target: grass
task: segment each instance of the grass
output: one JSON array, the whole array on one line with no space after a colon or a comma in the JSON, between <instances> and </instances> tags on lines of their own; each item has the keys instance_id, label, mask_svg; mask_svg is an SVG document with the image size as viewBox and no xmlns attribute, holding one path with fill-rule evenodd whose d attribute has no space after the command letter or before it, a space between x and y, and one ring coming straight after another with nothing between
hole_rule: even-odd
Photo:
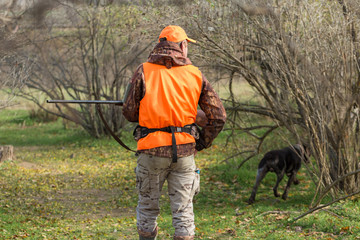
<instances>
[{"instance_id":1,"label":"grass","mask_svg":"<svg viewBox=\"0 0 360 240\"><path fill-rule=\"evenodd\" d=\"M0 145L15 145L16 160L0 162L0 239L137 239L135 209L137 202L134 167L136 166L136 157L123 149L114 141L107 138L101 139L92 139L79 128L65 129L60 121L43 123L30 119L27 111L17 110L0 111ZM223 132L216 140L211 148L201 152L196 157L197 164L201 169L201 192L196 196L194 205L197 239L360 239L360 224L358 218L360 211L359 198L354 198L338 203L293 222L291 220L307 210L315 188L303 167L299 174L300 184L291 188L287 202L272 196L272 189L275 179L275 174L268 174L260 186L255 204L249 206L245 202L248 198L255 179L257 165L261 155L245 163L239 170L235 167L242 161L241 157L223 161L233 150L234 146L230 144L225 147L227 133ZM158 220L160 229L159 239L171 239L173 232L169 203L165 192L161 199L162 209ZM268 143L264 145L264 151L274 146L282 145L276 132ZM246 145L251 140L244 137L239 140L238 146ZM135 143L131 140L130 134L124 138L135 149ZM286 184L283 179L280 189Z\"/></svg>"}]
</instances>

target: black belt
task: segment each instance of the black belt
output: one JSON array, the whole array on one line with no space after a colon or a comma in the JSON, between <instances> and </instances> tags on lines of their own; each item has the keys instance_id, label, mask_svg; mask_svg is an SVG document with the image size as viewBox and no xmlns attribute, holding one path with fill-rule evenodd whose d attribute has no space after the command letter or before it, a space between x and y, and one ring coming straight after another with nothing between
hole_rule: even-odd
<instances>
[{"instance_id":1,"label":"black belt","mask_svg":"<svg viewBox=\"0 0 360 240\"><path fill-rule=\"evenodd\" d=\"M140 138L143 138L147 136L148 134L159 131L171 133L172 135L172 153L173 151L172 158L173 162L177 162L177 147L176 142L175 133L183 132L187 133L191 135L192 126L195 124L190 124L188 125L183 126L185 127L180 127L170 126L162 128L149 128L138 125L135 129L134 132L135 135L137 129L140 128Z\"/></svg>"}]
</instances>

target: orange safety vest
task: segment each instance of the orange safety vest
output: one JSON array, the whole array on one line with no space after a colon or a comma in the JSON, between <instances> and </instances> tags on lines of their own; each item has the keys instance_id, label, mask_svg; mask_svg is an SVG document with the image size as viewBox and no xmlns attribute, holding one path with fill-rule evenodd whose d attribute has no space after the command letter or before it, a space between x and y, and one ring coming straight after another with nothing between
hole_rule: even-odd
<instances>
[{"instance_id":1,"label":"orange safety vest","mask_svg":"<svg viewBox=\"0 0 360 240\"><path fill-rule=\"evenodd\" d=\"M201 92L202 80L202 75L199 69L193 65L175 66L169 69L162 65L154 64L146 62L143 65L146 90L145 95L140 102L139 113L139 125L148 128L162 128L171 126L180 127L195 123L197 112L197 107ZM167 132L157 131L150 133L145 137L140 139L137 143L137 149L141 150L164 146L172 146L172 134ZM175 135L177 145L191 143L195 142L194 137L187 133L181 132L177 132Z\"/></svg>"}]
</instances>

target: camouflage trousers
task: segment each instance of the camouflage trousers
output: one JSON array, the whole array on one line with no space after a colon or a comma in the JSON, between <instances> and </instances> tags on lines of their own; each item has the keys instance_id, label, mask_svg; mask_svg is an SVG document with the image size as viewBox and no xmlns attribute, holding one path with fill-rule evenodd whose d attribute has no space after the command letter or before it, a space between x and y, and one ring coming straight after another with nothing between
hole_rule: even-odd
<instances>
[{"instance_id":1,"label":"camouflage trousers","mask_svg":"<svg viewBox=\"0 0 360 240\"><path fill-rule=\"evenodd\" d=\"M136 174L136 183L139 195L138 205L136 209L137 215L137 226L140 234L155 232L157 228L157 218L160 212L159 200L164 182L167 180L168 186L168 193L170 200L172 215L172 222L175 229L175 236L191 236L195 235L195 229L193 207L193 196L198 193L200 189L200 176L198 171L196 171L196 167L193 155L186 157L178 158L176 163L173 163L171 158L158 157L145 154L140 154L137 161Z\"/></svg>"}]
</instances>

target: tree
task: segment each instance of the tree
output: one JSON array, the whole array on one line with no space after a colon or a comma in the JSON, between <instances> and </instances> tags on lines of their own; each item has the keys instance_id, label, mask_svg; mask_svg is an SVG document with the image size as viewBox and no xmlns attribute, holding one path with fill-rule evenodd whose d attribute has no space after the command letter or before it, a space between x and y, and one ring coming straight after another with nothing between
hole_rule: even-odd
<instances>
[{"instance_id":1,"label":"tree","mask_svg":"<svg viewBox=\"0 0 360 240\"><path fill-rule=\"evenodd\" d=\"M21 36L17 36L15 35L18 29L16 26L14 18L8 16L8 12L13 12L15 8L13 2L15 1L11 1L6 4L4 2L0 2L0 9L5 9L5 11L0 11L0 89L2 93L0 99L0 109L13 105L17 90L23 87L24 83L27 78L30 68L26 58L17 57L17 53L23 43Z\"/></svg>"},{"instance_id":2,"label":"tree","mask_svg":"<svg viewBox=\"0 0 360 240\"><path fill-rule=\"evenodd\" d=\"M32 74L28 80L27 86L31 91L23 91L22 96L34 102L41 108L51 113L79 124L91 135L97 137L106 134L105 128L95 111L94 106L85 104L75 105L57 105L57 110L48 105L44 105L44 99L39 99L33 94L34 90L42 92L46 98L54 99L121 100L122 95L135 67L139 64L139 57L149 46L150 42L146 40L147 35L138 30L139 18L133 17L142 14L137 7L130 7L113 6L105 7L87 7L79 8L71 6L66 9L70 23L65 23L68 27L55 27L49 32L42 34L43 29L38 29L36 36L42 36L32 40L33 48L28 54L34 54L33 61L34 66ZM106 120L115 132L120 132L125 122L119 106L102 106Z\"/></svg>"},{"instance_id":3,"label":"tree","mask_svg":"<svg viewBox=\"0 0 360 240\"><path fill-rule=\"evenodd\" d=\"M4 92L0 100L0 109L15 104L13 100L14 100L18 91L24 86L26 81L29 76L32 69L32 64L28 57L30 56L23 55L23 51L26 46L28 46L29 42L26 36L31 33L32 29L41 26L42 22L47 11L48 11L65 1L52 0L1 0L0 3L0 89Z\"/></svg>"},{"instance_id":4,"label":"tree","mask_svg":"<svg viewBox=\"0 0 360 240\"><path fill-rule=\"evenodd\" d=\"M59 9L71 8L83 4L94 5L103 5L105 6L113 2L104 0L100 1L88 1L66 0L0 0L0 84L0 88L4 93L0 101L0 109L16 103L14 101L17 91L22 88L32 70L33 63L29 59L30 56L25 54L24 50L31 42L27 35L32 35L36 29L40 29L44 30L45 27L49 27L49 23L45 23L44 20L49 12ZM45 33L46 31L41 32Z\"/></svg>"},{"instance_id":5,"label":"tree","mask_svg":"<svg viewBox=\"0 0 360 240\"><path fill-rule=\"evenodd\" d=\"M56 99L108 99L120 100L125 87L137 65L146 59L146 55L142 55L155 40L154 36L164 27L157 23L174 17L174 8L158 9L163 5L157 1L128 1L122 0L108 1L44 0L24 1L10 0L6 6L11 7L5 14L7 20L11 17L13 31L19 33L19 29L27 29L26 46L21 55L31 60L32 70L21 96L35 103L43 110L79 124L93 136L98 137L107 133L95 111L94 107L89 105L65 105L59 106L55 109L48 105L44 105L45 98ZM124 120L120 112L121 108L114 106L104 106L103 111L106 119L114 131L121 132ZM174 0L174 5L180 4ZM44 94L39 98L39 92ZM151 35L151 41L147 37Z\"/></svg>"},{"instance_id":6,"label":"tree","mask_svg":"<svg viewBox=\"0 0 360 240\"><path fill-rule=\"evenodd\" d=\"M14 100L18 93L25 84L31 70L31 65L27 59L18 57L13 55L7 55L0 58L0 89L2 93L0 96L0 110L15 104Z\"/></svg>"},{"instance_id":7,"label":"tree","mask_svg":"<svg viewBox=\"0 0 360 240\"><path fill-rule=\"evenodd\" d=\"M359 8L355 1L297 1L260 1L249 4L244 1L208 1L198 8L195 16L207 16L207 21L196 20L201 38L200 43L214 62L228 70L230 74L229 87L232 93L232 80L235 74L244 80L261 96L261 100L250 104L239 101L232 94L226 101L232 106L228 108L229 122L233 124L233 129L250 132L254 129L265 128L263 136L257 136L260 145L272 130L278 127L286 128L298 142L302 142L311 146L315 164L310 167L317 188L312 205L317 206L329 191L335 196L342 194L352 194L360 191L360 154L359 135L360 121L359 117L360 95L360 57L359 38L357 30L360 25ZM239 120L239 112L262 116L273 120L274 125L270 126L265 125L252 126Z\"/></svg>"}]
</instances>

